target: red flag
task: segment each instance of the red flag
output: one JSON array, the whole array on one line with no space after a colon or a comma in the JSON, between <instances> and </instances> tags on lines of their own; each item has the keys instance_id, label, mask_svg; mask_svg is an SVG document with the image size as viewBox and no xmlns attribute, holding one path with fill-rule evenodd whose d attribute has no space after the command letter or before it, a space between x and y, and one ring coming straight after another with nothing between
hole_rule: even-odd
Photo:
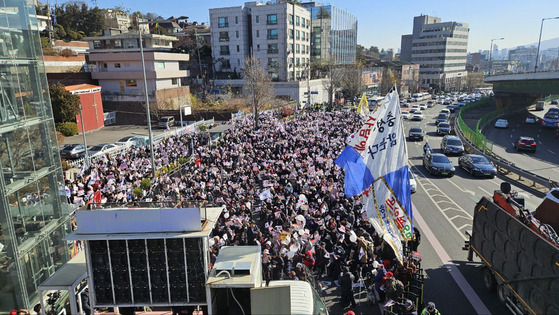
<instances>
[{"instance_id":1,"label":"red flag","mask_svg":"<svg viewBox=\"0 0 559 315\"><path fill-rule=\"evenodd\" d=\"M101 192L99 189L94 195L92 201L93 199L93 202L97 203L101 203Z\"/></svg>"}]
</instances>

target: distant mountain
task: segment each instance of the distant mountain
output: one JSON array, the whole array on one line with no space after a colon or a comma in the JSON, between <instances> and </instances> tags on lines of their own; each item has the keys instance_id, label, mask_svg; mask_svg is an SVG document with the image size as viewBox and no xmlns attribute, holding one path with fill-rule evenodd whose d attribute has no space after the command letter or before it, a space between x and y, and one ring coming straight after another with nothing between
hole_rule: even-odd
<instances>
[{"instance_id":1,"label":"distant mountain","mask_svg":"<svg viewBox=\"0 0 559 315\"><path fill-rule=\"evenodd\" d=\"M541 41L540 50L545 50L551 48L555 48L559 47L559 37L558 37L556 38L555 38L547 40L543 40ZM526 45L522 45L520 46L525 46L530 47L528 46L533 46L537 47L538 43L539 42L537 42L530 44Z\"/></svg>"}]
</instances>

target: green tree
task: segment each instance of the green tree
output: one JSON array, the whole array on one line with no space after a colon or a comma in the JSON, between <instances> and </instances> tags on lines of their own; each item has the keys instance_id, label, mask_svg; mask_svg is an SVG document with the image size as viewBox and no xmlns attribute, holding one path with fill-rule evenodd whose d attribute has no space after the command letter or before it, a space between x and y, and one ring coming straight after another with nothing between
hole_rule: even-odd
<instances>
[{"instance_id":1,"label":"green tree","mask_svg":"<svg viewBox=\"0 0 559 315\"><path fill-rule=\"evenodd\" d=\"M53 110L53 114L55 122L60 123L71 122L75 122L75 118L79 111L80 98L76 95L74 95L67 91L63 85L59 83L54 84L49 86L50 96Z\"/></svg>"},{"instance_id":2,"label":"green tree","mask_svg":"<svg viewBox=\"0 0 559 315\"><path fill-rule=\"evenodd\" d=\"M55 28L54 34L55 38L60 39L62 39L66 37L67 35L65 30L63 26L59 24L55 24L57 25L54 25L54 30Z\"/></svg>"},{"instance_id":3,"label":"green tree","mask_svg":"<svg viewBox=\"0 0 559 315\"><path fill-rule=\"evenodd\" d=\"M357 45L356 56L356 60L358 64L365 64L366 60L365 59L365 47L361 45Z\"/></svg>"}]
</instances>

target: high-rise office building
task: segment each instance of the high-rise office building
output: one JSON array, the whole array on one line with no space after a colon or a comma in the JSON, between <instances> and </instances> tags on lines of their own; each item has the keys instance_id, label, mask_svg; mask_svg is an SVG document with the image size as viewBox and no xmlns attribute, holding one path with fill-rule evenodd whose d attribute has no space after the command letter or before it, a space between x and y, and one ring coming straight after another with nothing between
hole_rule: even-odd
<instances>
[{"instance_id":1,"label":"high-rise office building","mask_svg":"<svg viewBox=\"0 0 559 315\"><path fill-rule=\"evenodd\" d=\"M443 91L460 90L465 83L466 73L466 60L469 29L468 24L454 21L448 22L441 22L441 18L424 15L414 17L413 33L409 35L403 35L400 60L409 61L420 65L420 87L423 89L430 89L434 91L445 90Z\"/></svg>"},{"instance_id":2,"label":"high-rise office building","mask_svg":"<svg viewBox=\"0 0 559 315\"><path fill-rule=\"evenodd\" d=\"M0 7L0 165L0 313L4 314L16 308L32 308L38 301L38 286L66 262L70 259L69 243L63 239L70 230L70 223L64 188L64 182L46 76L42 53L35 7L32 1L5 0Z\"/></svg>"},{"instance_id":3,"label":"high-rise office building","mask_svg":"<svg viewBox=\"0 0 559 315\"><path fill-rule=\"evenodd\" d=\"M333 5L324 5L314 2L301 3L301 5L311 12L311 57L324 60L332 57L335 64L352 64L356 62L357 37L357 18L352 14Z\"/></svg>"},{"instance_id":4,"label":"high-rise office building","mask_svg":"<svg viewBox=\"0 0 559 315\"><path fill-rule=\"evenodd\" d=\"M274 81L292 81L299 80L305 77L305 70L310 61L310 13L303 7L285 2L263 4L258 2L248 2L241 6L210 9L210 17L212 49L214 57L217 61L215 69L219 72L232 72L241 73L245 64L245 60L252 52L267 68Z\"/></svg>"}]
</instances>

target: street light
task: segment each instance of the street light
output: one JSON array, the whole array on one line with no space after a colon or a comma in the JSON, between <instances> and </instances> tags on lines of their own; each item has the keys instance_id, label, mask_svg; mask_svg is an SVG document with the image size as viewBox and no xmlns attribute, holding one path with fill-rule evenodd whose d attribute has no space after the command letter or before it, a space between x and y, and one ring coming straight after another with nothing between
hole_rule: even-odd
<instances>
[{"instance_id":1,"label":"street light","mask_svg":"<svg viewBox=\"0 0 559 315\"><path fill-rule=\"evenodd\" d=\"M496 39L491 39L491 45L489 53L489 75L491 75L492 65L492 55L493 45L493 41L502 40L504 40L504 38L498 38Z\"/></svg>"},{"instance_id":2,"label":"street light","mask_svg":"<svg viewBox=\"0 0 559 315\"><path fill-rule=\"evenodd\" d=\"M559 19L559 16L557 17L543 18L541 22L541 26L540 31L538 45L535 64L535 70L533 71L537 72L539 55L540 46L541 42L541 38L543 29L543 22L546 20L555 19Z\"/></svg>"}]
</instances>

